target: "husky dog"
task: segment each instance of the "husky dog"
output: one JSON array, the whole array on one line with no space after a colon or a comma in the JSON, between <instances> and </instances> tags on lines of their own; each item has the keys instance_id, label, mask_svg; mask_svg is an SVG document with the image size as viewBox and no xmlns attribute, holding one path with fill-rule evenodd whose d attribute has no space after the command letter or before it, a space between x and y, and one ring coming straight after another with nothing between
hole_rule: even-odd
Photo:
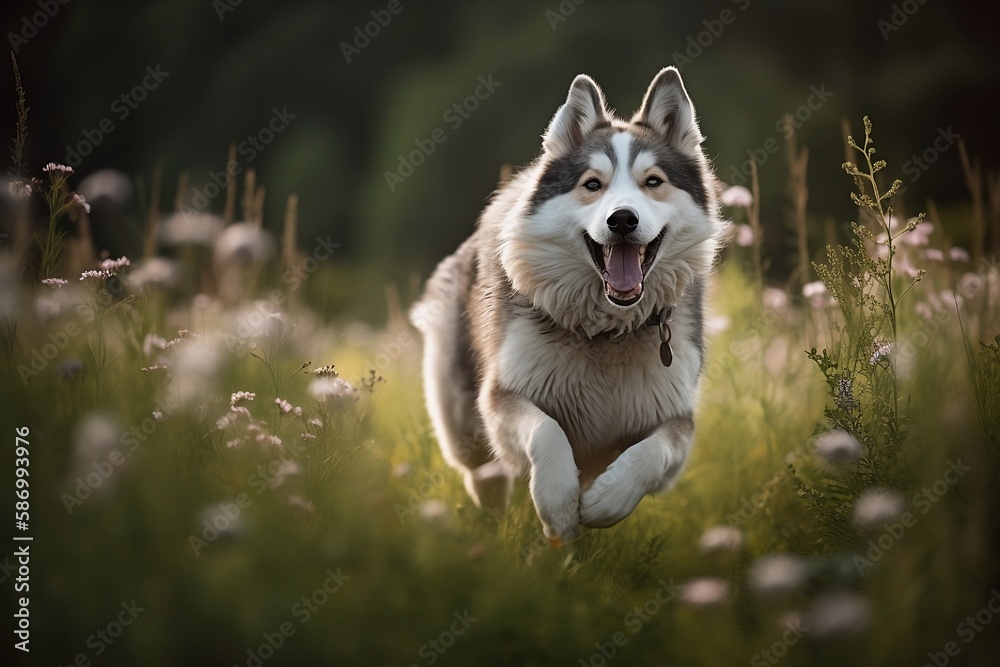
<instances>
[{"instance_id":1,"label":"husky dog","mask_svg":"<svg viewBox=\"0 0 1000 667\"><path fill-rule=\"evenodd\" d=\"M655 77L631 122L614 118L594 80L579 74L545 132L541 156L497 190L472 236L438 266L410 316L425 338L423 366L427 407L446 462L464 473L466 489L478 506L504 508L514 476L528 473L530 494L546 535L555 543L574 537L581 526L608 527L629 516L644 495L668 489L682 470L693 439L693 411L703 356L703 286L714 264L721 227L716 200L716 179L700 146L703 139L678 70L668 66Z\"/></svg>"}]
</instances>

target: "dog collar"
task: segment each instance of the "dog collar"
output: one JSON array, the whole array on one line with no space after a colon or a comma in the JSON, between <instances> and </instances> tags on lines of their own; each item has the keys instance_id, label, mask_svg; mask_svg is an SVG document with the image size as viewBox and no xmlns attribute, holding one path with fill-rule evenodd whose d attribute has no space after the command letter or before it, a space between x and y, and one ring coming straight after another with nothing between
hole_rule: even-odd
<instances>
[{"instance_id":1,"label":"dog collar","mask_svg":"<svg viewBox=\"0 0 1000 667\"><path fill-rule=\"evenodd\" d=\"M668 306L661 310L655 310L646 321L631 332L634 334L648 327L657 327L659 332L660 342L660 351L659 349L661 363L666 367L672 366L673 356L672 348L670 344L672 337L672 332L669 325L669 321L672 315L672 307Z\"/></svg>"}]
</instances>

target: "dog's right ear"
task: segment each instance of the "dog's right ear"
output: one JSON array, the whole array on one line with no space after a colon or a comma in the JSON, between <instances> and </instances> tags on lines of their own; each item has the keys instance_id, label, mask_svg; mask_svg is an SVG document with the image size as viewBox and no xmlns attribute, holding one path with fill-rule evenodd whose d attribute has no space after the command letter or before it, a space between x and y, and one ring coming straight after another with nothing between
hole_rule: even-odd
<instances>
[{"instance_id":1,"label":"dog's right ear","mask_svg":"<svg viewBox=\"0 0 1000 667\"><path fill-rule=\"evenodd\" d=\"M611 122L605 103L605 99L601 90L589 76L581 74L574 79L566 101L557 111L543 136L543 146L546 153L557 157L566 153L578 146L589 132L599 126Z\"/></svg>"}]
</instances>

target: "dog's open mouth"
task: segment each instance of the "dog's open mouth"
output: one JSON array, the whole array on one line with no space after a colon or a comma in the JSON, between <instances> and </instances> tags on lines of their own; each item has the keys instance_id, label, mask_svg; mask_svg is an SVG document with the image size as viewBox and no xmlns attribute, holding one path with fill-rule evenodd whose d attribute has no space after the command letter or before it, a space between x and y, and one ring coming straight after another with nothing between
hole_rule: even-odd
<instances>
[{"instance_id":1,"label":"dog's open mouth","mask_svg":"<svg viewBox=\"0 0 1000 667\"><path fill-rule=\"evenodd\" d=\"M593 260L604 281L606 297L613 303L620 306L632 306L642 297L644 279L656 256L657 251L664 234L664 230L648 244L617 243L610 245L599 244L586 233L584 235Z\"/></svg>"}]
</instances>

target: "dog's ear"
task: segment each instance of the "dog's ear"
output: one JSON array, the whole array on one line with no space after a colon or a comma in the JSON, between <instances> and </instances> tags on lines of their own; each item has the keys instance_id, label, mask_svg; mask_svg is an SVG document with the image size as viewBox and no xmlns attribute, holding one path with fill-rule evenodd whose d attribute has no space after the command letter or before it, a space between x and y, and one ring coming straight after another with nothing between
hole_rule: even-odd
<instances>
[{"instance_id":1,"label":"dog's ear","mask_svg":"<svg viewBox=\"0 0 1000 667\"><path fill-rule=\"evenodd\" d=\"M648 126L660 133L673 145L685 153L696 153L703 138L695 120L694 110L677 68L671 66L661 70L651 83L645 95L642 105L633 120Z\"/></svg>"},{"instance_id":2,"label":"dog's ear","mask_svg":"<svg viewBox=\"0 0 1000 667\"><path fill-rule=\"evenodd\" d=\"M547 154L558 156L566 153L582 143L585 136L597 126L611 121L605 105L605 99L602 92L595 82L588 76L581 74L575 78L570 88L566 102L557 110L543 137L543 147Z\"/></svg>"}]
</instances>

